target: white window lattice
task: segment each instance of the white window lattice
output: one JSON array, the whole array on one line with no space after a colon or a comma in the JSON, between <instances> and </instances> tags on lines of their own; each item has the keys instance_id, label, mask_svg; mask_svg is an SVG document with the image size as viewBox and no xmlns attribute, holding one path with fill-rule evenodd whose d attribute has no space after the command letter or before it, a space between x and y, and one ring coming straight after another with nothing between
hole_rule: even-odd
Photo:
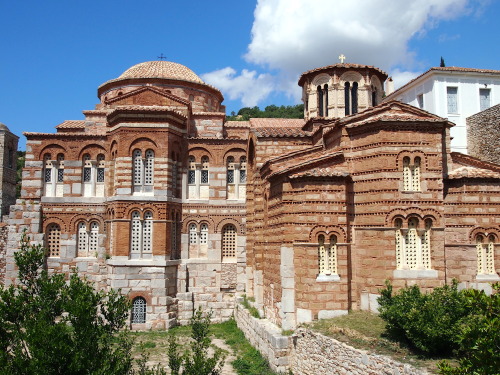
<instances>
[{"instance_id":1,"label":"white window lattice","mask_svg":"<svg viewBox=\"0 0 500 375\"><path fill-rule=\"evenodd\" d=\"M189 243L194 245L198 243L198 235L197 228L196 224L192 223L189 226Z\"/></svg>"},{"instance_id":2,"label":"white window lattice","mask_svg":"<svg viewBox=\"0 0 500 375\"><path fill-rule=\"evenodd\" d=\"M485 238L479 234L476 238L477 260L477 274L489 275L496 274L494 264L494 243L495 239L493 236L489 236L487 244L484 242Z\"/></svg>"},{"instance_id":3,"label":"white window lattice","mask_svg":"<svg viewBox=\"0 0 500 375\"><path fill-rule=\"evenodd\" d=\"M151 150L147 150L146 153L144 172L145 177L144 182L145 185L152 185L153 183L154 158L154 152Z\"/></svg>"},{"instance_id":4,"label":"white window lattice","mask_svg":"<svg viewBox=\"0 0 500 375\"><path fill-rule=\"evenodd\" d=\"M421 160L418 156L414 160L412 165L410 157L403 157L403 191L421 191L420 180L420 170Z\"/></svg>"},{"instance_id":5,"label":"white window lattice","mask_svg":"<svg viewBox=\"0 0 500 375\"><path fill-rule=\"evenodd\" d=\"M60 257L60 242L61 232L60 228L58 224L50 224L47 229L46 240L46 246L49 253L49 257Z\"/></svg>"},{"instance_id":6,"label":"white window lattice","mask_svg":"<svg viewBox=\"0 0 500 375\"><path fill-rule=\"evenodd\" d=\"M78 251L78 256L81 257L86 257L87 255L88 234L87 232L86 223L81 221L78 225L77 241Z\"/></svg>"},{"instance_id":7,"label":"white window lattice","mask_svg":"<svg viewBox=\"0 0 500 375\"><path fill-rule=\"evenodd\" d=\"M325 274L326 266L326 254L325 241L325 237L321 234L318 238L318 247L319 267L319 273L321 274Z\"/></svg>"},{"instance_id":8,"label":"white window lattice","mask_svg":"<svg viewBox=\"0 0 500 375\"><path fill-rule=\"evenodd\" d=\"M143 231L142 252L145 253L152 253L152 249L153 221L153 215L151 211L146 211L144 215L143 227Z\"/></svg>"},{"instance_id":9,"label":"white window lattice","mask_svg":"<svg viewBox=\"0 0 500 375\"><path fill-rule=\"evenodd\" d=\"M97 256L98 248L99 225L97 222L91 222L90 226L89 245L89 256Z\"/></svg>"},{"instance_id":10,"label":"white window lattice","mask_svg":"<svg viewBox=\"0 0 500 375\"><path fill-rule=\"evenodd\" d=\"M202 165L201 174L201 184L208 184L209 182L209 160L207 156L203 156L201 160Z\"/></svg>"},{"instance_id":11,"label":"white window lattice","mask_svg":"<svg viewBox=\"0 0 500 375\"><path fill-rule=\"evenodd\" d=\"M395 222L396 231L395 232L396 260L396 269L403 269L416 270L427 269L431 269L431 252L430 239L432 222L429 218L425 222L425 226L423 229L419 229L419 222L417 218L410 218L408 221L408 227L404 230L402 220L398 218Z\"/></svg>"},{"instance_id":12,"label":"white window lattice","mask_svg":"<svg viewBox=\"0 0 500 375\"><path fill-rule=\"evenodd\" d=\"M232 258L236 257L236 227L232 224L227 224L222 231L222 258Z\"/></svg>"},{"instance_id":13,"label":"white window lattice","mask_svg":"<svg viewBox=\"0 0 500 375\"><path fill-rule=\"evenodd\" d=\"M142 233L140 214L137 210L132 213L132 218L131 227L132 227L131 234L131 253L136 254L140 254L141 250L141 239Z\"/></svg>"},{"instance_id":14,"label":"white window lattice","mask_svg":"<svg viewBox=\"0 0 500 375\"><path fill-rule=\"evenodd\" d=\"M330 238L330 243L325 245L325 238L323 234L318 237L318 245L319 267L319 275L328 275L337 274L337 238L334 234Z\"/></svg>"},{"instance_id":15,"label":"white window lattice","mask_svg":"<svg viewBox=\"0 0 500 375\"><path fill-rule=\"evenodd\" d=\"M200 229L200 244L207 244L208 242L208 224L204 223L202 223Z\"/></svg>"},{"instance_id":16,"label":"white window lattice","mask_svg":"<svg viewBox=\"0 0 500 375\"><path fill-rule=\"evenodd\" d=\"M146 322L146 311L147 305L145 299L141 297L138 297L133 300L132 307L131 318L131 322L135 324L141 324Z\"/></svg>"},{"instance_id":17,"label":"white window lattice","mask_svg":"<svg viewBox=\"0 0 500 375\"><path fill-rule=\"evenodd\" d=\"M134 185L142 185L142 175L143 171L142 154L140 150L135 150L133 153L133 177Z\"/></svg>"}]
</instances>

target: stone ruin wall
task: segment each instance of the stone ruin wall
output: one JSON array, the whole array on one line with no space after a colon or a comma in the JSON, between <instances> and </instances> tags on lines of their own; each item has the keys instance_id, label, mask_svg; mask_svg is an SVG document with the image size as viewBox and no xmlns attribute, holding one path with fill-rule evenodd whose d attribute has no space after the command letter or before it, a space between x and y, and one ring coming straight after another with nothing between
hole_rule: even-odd
<instances>
[{"instance_id":1,"label":"stone ruin wall","mask_svg":"<svg viewBox=\"0 0 500 375\"><path fill-rule=\"evenodd\" d=\"M500 163L500 104L471 116L466 119L468 152L470 155L492 163Z\"/></svg>"}]
</instances>

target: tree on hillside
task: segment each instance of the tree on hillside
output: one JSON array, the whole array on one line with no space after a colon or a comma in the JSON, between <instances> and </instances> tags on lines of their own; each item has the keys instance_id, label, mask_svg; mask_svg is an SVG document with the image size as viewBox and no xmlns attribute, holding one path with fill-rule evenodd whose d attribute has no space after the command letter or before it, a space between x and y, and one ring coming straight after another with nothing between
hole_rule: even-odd
<instances>
[{"instance_id":1,"label":"tree on hillside","mask_svg":"<svg viewBox=\"0 0 500 375\"><path fill-rule=\"evenodd\" d=\"M19 271L19 283L8 287L0 286L0 373L5 374L107 374L127 374L132 366L131 351L132 342L125 331L121 331L125 324L130 308L128 299L112 289L110 292L96 291L91 283L74 273L67 279L67 275L58 273L49 274L45 266L45 249L40 246L30 245L27 236L23 235L20 251L15 253L15 261Z\"/></svg>"},{"instance_id":2,"label":"tree on hillside","mask_svg":"<svg viewBox=\"0 0 500 375\"><path fill-rule=\"evenodd\" d=\"M258 106L241 108L235 116L233 111L232 116L228 116L227 119L229 121L247 121L251 118L303 118L303 113L304 107L303 104L288 106L281 105L283 106L270 105L266 107L263 112Z\"/></svg>"}]
</instances>

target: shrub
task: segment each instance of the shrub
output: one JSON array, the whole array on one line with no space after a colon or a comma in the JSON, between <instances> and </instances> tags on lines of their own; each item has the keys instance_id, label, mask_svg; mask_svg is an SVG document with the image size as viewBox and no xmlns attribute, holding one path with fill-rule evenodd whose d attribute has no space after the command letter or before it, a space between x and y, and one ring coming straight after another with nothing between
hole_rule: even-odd
<instances>
[{"instance_id":1,"label":"shrub","mask_svg":"<svg viewBox=\"0 0 500 375\"><path fill-rule=\"evenodd\" d=\"M465 374L488 375L500 373L500 284L493 285L494 292L491 296L487 296L483 291L473 290L468 290L464 291L465 303L472 313L462 320L458 330L457 339L459 346L459 367L453 368L446 362L441 362L438 366L441 374L450 375L460 375Z\"/></svg>"},{"instance_id":2,"label":"shrub","mask_svg":"<svg viewBox=\"0 0 500 375\"><path fill-rule=\"evenodd\" d=\"M398 294L393 294L391 284L386 281L386 288L381 291L381 296L378 301L380 306L380 317L386 321L386 329L389 336L401 342L405 342L428 355L439 355L450 354L453 350L458 348L457 335L460 324L460 320L469 314L471 308L466 305L464 294L458 291L456 280L452 285L435 288L431 293L422 293L417 285L402 289Z\"/></svg>"}]
</instances>

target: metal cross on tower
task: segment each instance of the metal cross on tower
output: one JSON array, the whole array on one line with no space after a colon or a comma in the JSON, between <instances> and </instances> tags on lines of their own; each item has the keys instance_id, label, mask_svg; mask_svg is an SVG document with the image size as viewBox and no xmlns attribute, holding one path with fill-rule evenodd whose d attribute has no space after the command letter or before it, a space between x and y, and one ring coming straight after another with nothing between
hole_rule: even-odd
<instances>
[{"instance_id":1,"label":"metal cross on tower","mask_svg":"<svg viewBox=\"0 0 500 375\"><path fill-rule=\"evenodd\" d=\"M163 54L162 52L160 56L157 57L161 60L166 59L166 55L165 57Z\"/></svg>"},{"instance_id":2,"label":"metal cross on tower","mask_svg":"<svg viewBox=\"0 0 500 375\"><path fill-rule=\"evenodd\" d=\"M345 59L347 58L345 57L342 53L339 57L340 62L343 64Z\"/></svg>"}]
</instances>

